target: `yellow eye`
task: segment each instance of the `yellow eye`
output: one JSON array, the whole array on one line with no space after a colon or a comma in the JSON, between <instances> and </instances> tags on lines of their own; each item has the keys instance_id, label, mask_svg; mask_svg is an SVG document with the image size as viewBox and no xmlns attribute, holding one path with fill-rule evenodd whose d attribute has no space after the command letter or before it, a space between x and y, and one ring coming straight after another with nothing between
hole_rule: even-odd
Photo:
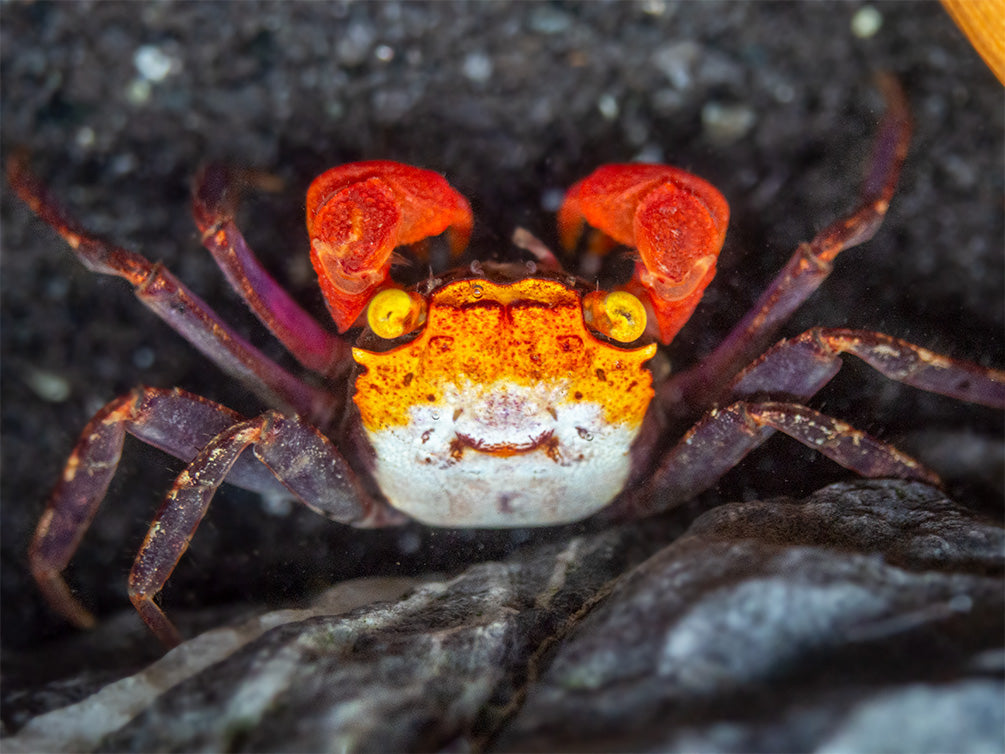
<instances>
[{"instance_id":1,"label":"yellow eye","mask_svg":"<svg viewBox=\"0 0 1005 754\"><path fill-rule=\"evenodd\" d=\"M645 332L647 320L646 308L637 297L625 291L614 291L610 293L596 292L588 294L583 300L584 314L587 323L600 332L618 342L629 343L639 338Z\"/></svg>"},{"instance_id":2,"label":"yellow eye","mask_svg":"<svg viewBox=\"0 0 1005 754\"><path fill-rule=\"evenodd\" d=\"M373 332L381 338L392 339L412 331L425 320L425 301L420 295L395 288L390 288L381 291L371 299L367 309L367 322Z\"/></svg>"}]
</instances>

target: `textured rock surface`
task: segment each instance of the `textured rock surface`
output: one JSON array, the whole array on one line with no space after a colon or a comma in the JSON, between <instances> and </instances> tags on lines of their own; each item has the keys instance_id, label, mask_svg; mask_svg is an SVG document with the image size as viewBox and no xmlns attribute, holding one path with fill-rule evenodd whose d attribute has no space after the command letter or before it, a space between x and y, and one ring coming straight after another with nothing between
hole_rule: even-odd
<instances>
[{"instance_id":1,"label":"textured rock surface","mask_svg":"<svg viewBox=\"0 0 1005 754\"><path fill-rule=\"evenodd\" d=\"M921 484L874 482L834 485L801 502L782 500L731 504L712 509L669 545L657 547L654 534L668 534L665 518L524 549L507 560L478 564L456 577L417 585L400 599L351 609L335 598L311 610L274 613L192 639L150 667L72 705L36 718L3 742L5 751L390 751L405 750L584 751L647 750L1000 751L1005 744L1004 531ZM394 590L408 585L396 583L371 586Z\"/></svg>"},{"instance_id":2,"label":"textured rock surface","mask_svg":"<svg viewBox=\"0 0 1005 754\"><path fill-rule=\"evenodd\" d=\"M867 484L827 487L802 504L761 502L721 506L698 519L687 534L634 570L560 648L497 744L500 750L660 750L773 751L793 750L928 751L996 750L1005 744L1002 648L1004 538L1000 527L985 525L935 491L917 485Z\"/></svg>"}]
</instances>

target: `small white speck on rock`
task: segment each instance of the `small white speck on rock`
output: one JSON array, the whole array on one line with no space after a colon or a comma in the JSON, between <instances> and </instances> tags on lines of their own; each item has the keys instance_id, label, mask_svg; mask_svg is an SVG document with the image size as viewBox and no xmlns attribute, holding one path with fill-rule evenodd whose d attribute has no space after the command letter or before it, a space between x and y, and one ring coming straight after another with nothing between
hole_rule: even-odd
<instances>
[{"instance_id":1,"label":"small white speck on rock","mask_svg":"<svg viewBox=\"0 0 1005 754\"><path fill-rule=\"evenodd\" d=\"M128 102L135 106L141 106L146 104L150 99L152 92L152 88L149 80L142 78L135 78L127 86L125 95Z\"/></svg>"},{"instance_id":2,"label":"small white speck on rock","mask_svg":"<svg viewBox=\"0 0 1005 754\"><path fill-rule=\"evenodd\" d=\"M349 24L344 34L340 36L335 47L335 57L341 65L352 66L361 64L366 58L370 51L376 35L374 29L370 24L361 22L354 22Z\"/></svg>"},{"instance_id":3,"label":"small white speck on rock","mask_svg":"<svg viewBox=\"0 0 1005 754\"><path fill-rule=\"evenodd\" d=\"M480 52L474 52L468 54L464 59L462 63L462 72L465 77L472 81L479 83L483 83L487 81L491 78L493 71L493 65L491 59L487 54Z\"/></svg>"},{"instance_id":4,"label":"small white speck on rock","mask_svg":"<svg viewBox=\"0 0 1005 754\"><path fill-rule=\"evenodd\" d=\"M754 112L749 106L742 104L727 104L719 102L709 102L702 108L702 123L705 135L709 141L718 144L727 144L736 142L747 135L756 122L756 116Z\"/></svg>"},{"instance_id":5,"label":"small white speck on rock","mask_svg":"<svg viewBox=\"0 0 1005 754\"><path fill-rule=\"evenodd\" d=\"M90 149L94 144L96 139L96 135L93 129L88 126L83 126L77 132L75 138L76 144L83 149Z\"/></svg>"},{"instance_id":6,"label":"small white speck on rock","mask_svg":"<svg viewBox=\"0 0 1005 754\"><path fill-rule=\"evenodd\" d=\"M620 111L619 105L616 98L612 95L608 94L603 94L598 100L597 107L603 117L608 120L614 120L618 115Z\"/></svg>"},{"instance_id":7,"label":"small white speck on rock","mask_svg":"<svg viewBox=\"0 0 1005 754\"><path fill-rule=\"evenodd\" d=\"M70 383L62 376L46 370L34 368L28 370L25 376L26 383L36 395L46 402L55 403L64 402L70 396L71 390Z\"/></svg>"},{"instance_id":8,"label":"small white speck on rock","mask_svg":"<svg viewBox=\"0 0 1005 754\"><path fill-rule=\"evenodd\" d=\"M878 32L882 25L883 19L882 14L875 8L869 5L865 5L856 11L851 20L850 27L853 35L861 39L866 39L872 37Z\"/></svg>"},{"instance_id":9,"label":"small white speck on rock","mask_svg":"<svg viewBox=\"0 0 1005 754\"><path fill-rule=\"evenodd\" d=\"M535 32L548 35L564 33L570 26L573 20L568 14L552 6L540 4L536 6L530 17L529 26Z\"/></svg>"},{"instance_id":10,"label":"small white speck on rock","mask_svg":"<svg viewBox=\"0 0 1005 754\"><path fill-rule=\"evenodd\" d=\"M133 64L142 79L154 83L162 81L170 75L180 70L181 64L178 59L165 53L161 48L153 45L143 45L136 50L133 57Z\"/></svg>"}]
</instances>

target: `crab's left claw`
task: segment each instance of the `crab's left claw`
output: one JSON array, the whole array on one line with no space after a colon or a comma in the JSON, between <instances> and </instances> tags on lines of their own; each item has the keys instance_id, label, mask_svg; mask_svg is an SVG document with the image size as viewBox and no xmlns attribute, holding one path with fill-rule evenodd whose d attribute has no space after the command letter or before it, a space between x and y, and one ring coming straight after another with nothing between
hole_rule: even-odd
<instances>
[{"instance_id":1,"label":"crab's left claw","mask_svg":"<svg viewBox=\"0 0 1005 754\"><path fill-rule=\"evenodd\" d=\"M346 164L327 171L313 181L307 193L307 226L311 244L311 258L330 311L340 333L352 326L378 288L387 280L392 251L398 246L414 244L450 229L450 247L456 255L466 246L474 221L468 202L437 173L389 161L371 161Z\"/></svg>"},{"instance_id":2,"label":"crab's left claw","mask_svg":"<svg viewBox=\"0 0 1005 754\"><path fill-rule=\"evenodd\" d=\"M715 273L716 260L724 241L729 212L727 201L711 184L681 169L655 164L606 165L573 186L568 193L558 213L559 236L566 249L574 247L582 231L584 221L618 243L637 249L640 258L631 287L650 301L662 342L669 343L688 319Z\"/></svg>"}]
</instances>

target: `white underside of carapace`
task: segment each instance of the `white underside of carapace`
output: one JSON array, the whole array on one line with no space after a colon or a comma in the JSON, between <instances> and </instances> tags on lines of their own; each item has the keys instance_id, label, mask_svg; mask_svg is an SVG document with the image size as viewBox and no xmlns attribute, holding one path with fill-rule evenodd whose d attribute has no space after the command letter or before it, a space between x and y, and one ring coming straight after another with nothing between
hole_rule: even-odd
<instances>
[{"instance_id":1,"label":"white underside of carapace","mask_svg":"<svg viewBox=\"0 0 1005 754\"><path fill-rule=\"evenodd\" d=\"M639 428L607 421L600 406L590 402L566 400L568 388L559 381L551 386L498 383L488 386L470 384L444 386L442 402L410 408L411 423L366 432L376 454L375 479L391 505L424 523L435 526L492 528L554 525L583 519L607 505L623 488L630 470L629 449Z\"/></svg>"}]
</instances>

